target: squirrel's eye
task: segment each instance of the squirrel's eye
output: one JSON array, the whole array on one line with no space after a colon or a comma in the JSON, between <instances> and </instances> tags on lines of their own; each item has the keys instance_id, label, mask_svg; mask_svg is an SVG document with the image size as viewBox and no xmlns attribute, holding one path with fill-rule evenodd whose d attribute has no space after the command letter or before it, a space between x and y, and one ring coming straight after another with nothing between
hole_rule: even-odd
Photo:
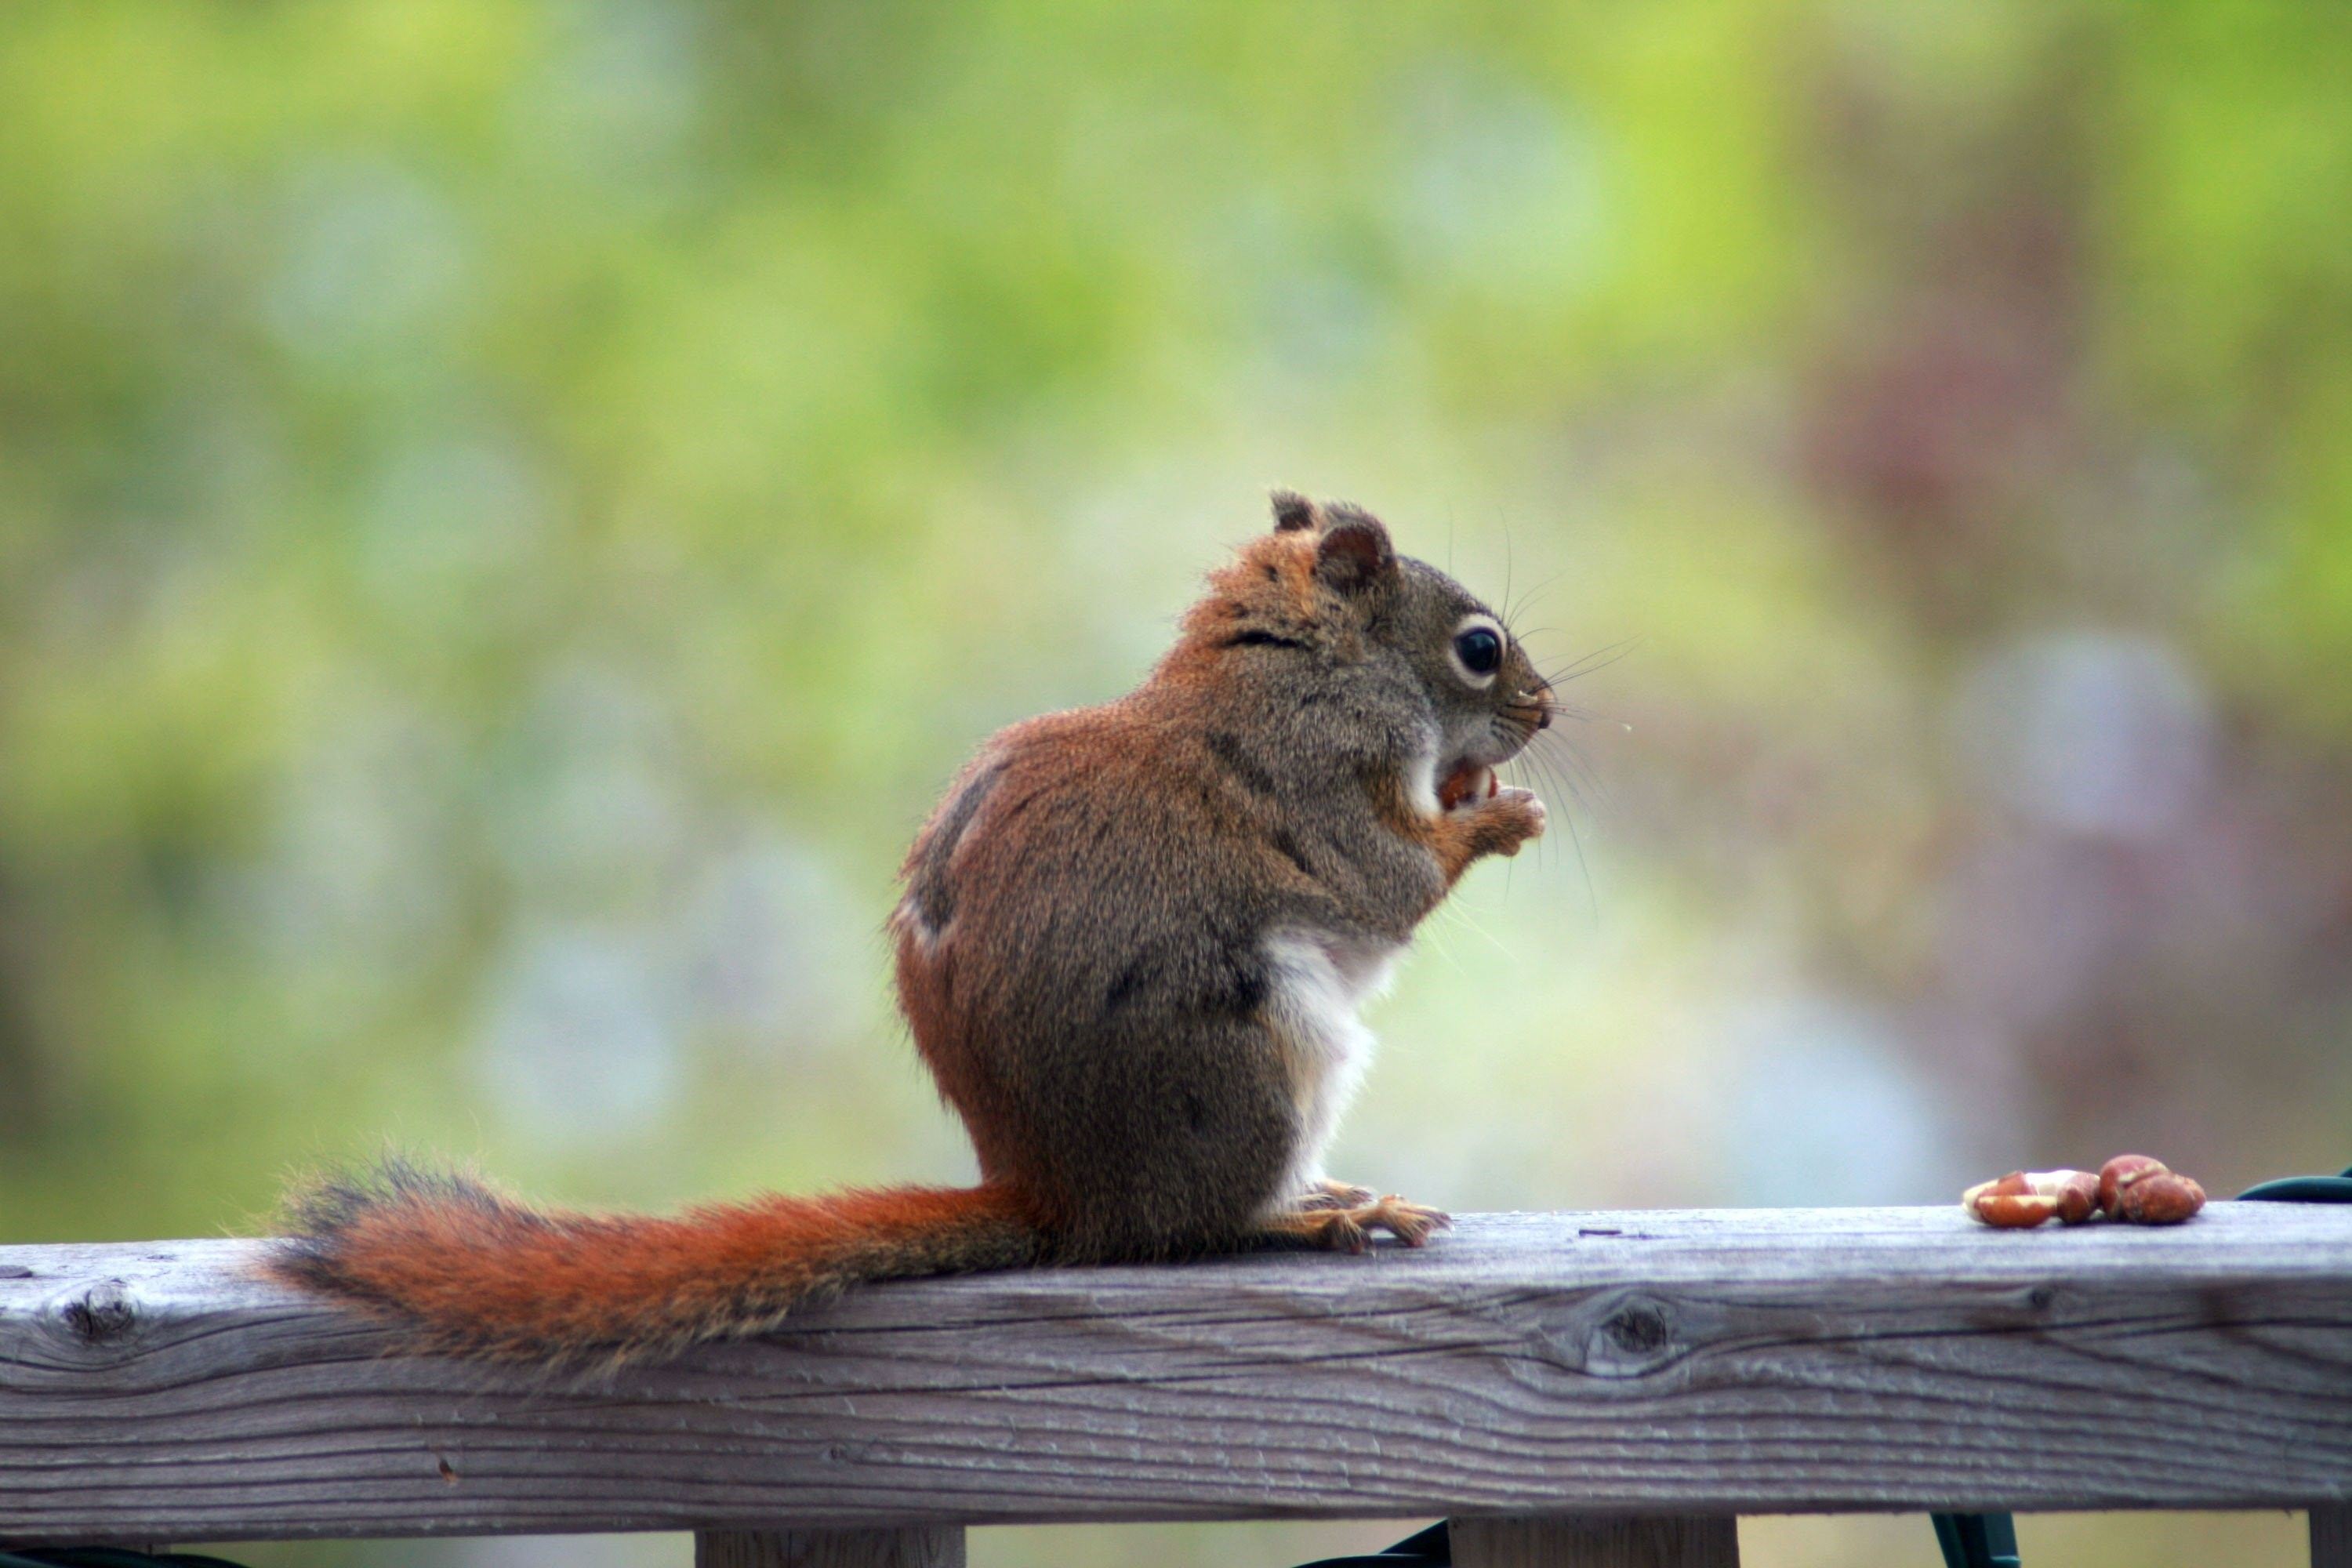
<instances>
[{"instance_id":1,"label":"squirrel's eye","mask_svg":"<svg viewBox=\"0 0 2352 1568\"><path fill-rule=\"evenodd\" d=\"M1465 668L1474 676L1484 677L1493 675L1501 664L1503 649L1502 639L1495 630L1486 626L1474 626L1457 633L1454 640L1454 650Z\"/></svg>"}]
</instances>

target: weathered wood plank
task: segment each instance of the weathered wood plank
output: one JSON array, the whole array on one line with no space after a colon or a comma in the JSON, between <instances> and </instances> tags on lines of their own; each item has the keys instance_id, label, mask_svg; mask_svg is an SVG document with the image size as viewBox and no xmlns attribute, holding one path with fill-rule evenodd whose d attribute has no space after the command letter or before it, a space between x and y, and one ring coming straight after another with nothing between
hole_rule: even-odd
<instances>
[{"instance_id":1,"label":"weathered wood plank","mask_svg":"<svg viewBox=\"0 0 2352 1568\"><path fill-rule=\"evenodd\" d=\"M966 1568L966 1534L961 1527L919 1527L896 1530L707 1531L695 1536L695 1568Z\"/></svg>"},{"instance_id":2,"label":"weathered wood plank","mask_svg":"<svg viewBox=\"0 0 2352 1568\"><path fill-rule=\"evenodd\" d=\"M1428 1249L923 1280L866 1289L763 1342L706 1348L675 1364L561 1382L384 1352L381 1331L251 1279L254 1244L226 1241L0 1249L0 1539L205 1541L244 1538L1328 1516L1747 1512L1851 1510L2310 1507L2352 1501L2352 1212L2326 1206L2217 1204L2189 1227L1991 1233L1947 1210L1656 1212L1473 1217Z\"/></svg>"},{"instance_id":3,"label":"weathered wood plank","mask_svg":"<svg viewBox=\"0 0 2352 1568\"><path fill-rule=\"evenodd\" d=\"M1453 1568L1738 1568L1737 1520L1729 1516L1627 1516L1617 1518L1553 1517L1453 1520L1448 1523Z\"/></svg>"}]
</instances>

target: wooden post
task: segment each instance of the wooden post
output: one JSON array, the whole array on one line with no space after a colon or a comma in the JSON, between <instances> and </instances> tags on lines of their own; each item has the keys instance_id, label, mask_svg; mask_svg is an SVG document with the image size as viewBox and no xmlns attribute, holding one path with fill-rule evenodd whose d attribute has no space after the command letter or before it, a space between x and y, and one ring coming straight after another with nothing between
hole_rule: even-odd
<instances>
[{"instance_id":1,"label":"wooden post","mask_svg":"<svg viewBox=\"0 0 2352 1568\"><path fill-rule=\"evenodd\" d=\"M1738 1568L1737 1519L1727 1515L1654 1515L1618 1517L1458 1518L1449 1521L1453 1563L1459 1568Z\"/></svg>"},{"instance_id":2,"label":"wooden post","mask_svg":"<svg viewBox=\"0 0 2352 1568\"><path fill-rule=\"evenodd\" d=\"M695 1568L965 1568L965 1532L961 1527L924 1527L898 1530L703 1531L696 1533Z\"/></svg>"},{"instance_id":3,"label":"wooden post","mask_svg":"<svg viewBox=\"0 0 2352 1568\"><path fill-rule=\"evenodd\" d=\"M2317 1506L2309 1510L2311 1568L2352 1568L2352 1505Z\"/></svg>"}]
</instances>

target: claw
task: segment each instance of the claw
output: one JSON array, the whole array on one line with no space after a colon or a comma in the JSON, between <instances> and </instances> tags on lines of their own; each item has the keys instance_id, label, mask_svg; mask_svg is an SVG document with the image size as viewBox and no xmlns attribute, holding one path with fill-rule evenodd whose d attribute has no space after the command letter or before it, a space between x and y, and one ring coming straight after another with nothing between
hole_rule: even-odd
<instances>
[{"instance_id":1,"label":"claw","mask_svg":"<svg viewBox=\"0 0 2352 1568\"><path fill-rule=\"evenodd\" d=\"M1356 1211L1355 1216L1362 1225L1384 1228L1408 1247L1422 1247L1435 1231L1450 1226L1452 1217L1444 1211L1411 1203L1395 1194L1387 1194L1364 1209Z\"/></svg>"},{"instance_id":2,"label":"claw","mask_svg":"<svg viewBox=\"0 0 2352 1568\"><path fill-rule=\"evenodd\" d=\"M1373 1202L1375 1195L1371 1189L1340 1182L1322 1180L1299 1197L1294 1206L1305 1212L1318 1212L1333 1209L1357 1209Z\"/></svg>"},{"instance_id":3,"label":"claw","mask_svg":"<svg viewBox=\"0 0 2352 1568\"><path fill-rule=\"evenodd\" d=\"M1364 1227L1347 1213L1334 1212L1329 1216L1321 1232L1324 1243L1329 1249L1354 1255L1368 1251L1371 1240Z\"/></svg>"}]
</instances>

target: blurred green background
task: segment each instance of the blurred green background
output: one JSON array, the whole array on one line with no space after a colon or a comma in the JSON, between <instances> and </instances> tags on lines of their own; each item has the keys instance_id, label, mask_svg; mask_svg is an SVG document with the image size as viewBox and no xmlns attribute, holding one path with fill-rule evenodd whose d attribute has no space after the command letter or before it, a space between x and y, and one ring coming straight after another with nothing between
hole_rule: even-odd
<instances>
[{"instance_id":1,"label":"blurred green background","mask_svg":"<svg viewBox=\"0 0 2352 1568\"><path fill-rule=\"evenodd\" d=\"M1770 4L1519 7L613 4L18 5L0 12L0 1239L121 1238L257 1228L288 1172L394 1143L461 1154L535 1192L596 1203L966 1173L969 1159L892 1019L880 935L896 856L960 758L1000 723L1120 692L1148 667L1204 566L1262 523L1269 483L1354 499L1490 596L1511 593L1539 654L1592 660L1542 853L1475 873L1374 1018L1385 1047L1333 1166L1451 1207L1948 1201L1967 1179L2147 1147L2223 1191L2352 1157L2352 15L2336 7ZM1383 1525L981 1532L975 1563L1277 1564L1403 1533ZM2027 1520L2028 1553L2096 1564L2300 1562L2294 1521ZM679 1561L666 1540L263 1548L268 1562L499 1568ZM1925 1521L1764 1521L1748 1528L1751 1563L1931 1562Z\"/></svg>"}]
</instances>

